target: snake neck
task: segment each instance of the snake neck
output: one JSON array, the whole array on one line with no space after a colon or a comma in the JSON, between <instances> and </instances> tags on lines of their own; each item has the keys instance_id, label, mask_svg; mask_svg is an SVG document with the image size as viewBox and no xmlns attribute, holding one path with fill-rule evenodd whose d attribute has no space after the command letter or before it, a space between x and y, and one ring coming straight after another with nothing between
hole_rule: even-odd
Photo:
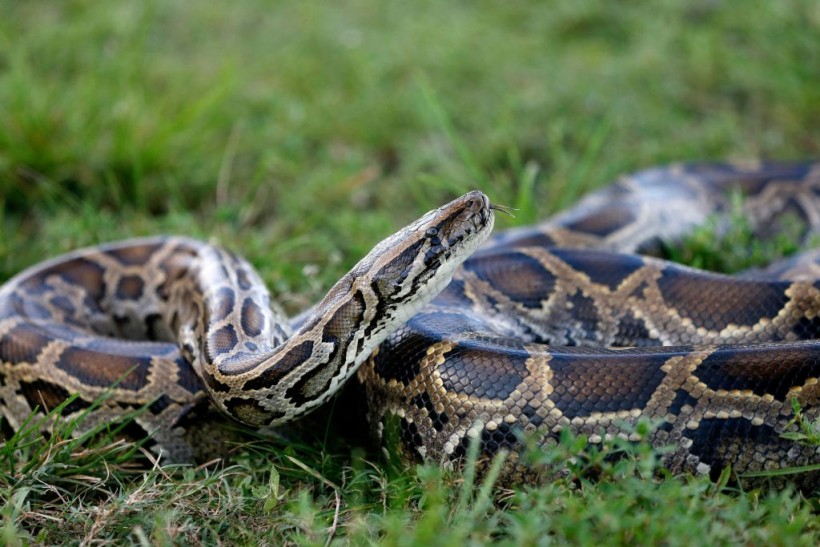
<instances>
[{"instance_id":1,"label":"snake neck","mask_svg":"<svg viewBox=\"0 0 820 547\"><path fill-rule=\"evenodd\" d=\"M229 415L251 426L275 426L311 411L334 395L378 345L420 310L446 287L457 267L487 239L494 223L489 200L480 192L472 192L431 212L380 243L333 286L298 330L290 335L286 317L271 307L271 297L249 263L222 249L206 248L187 265L187 273L175 283L169 303L171 329L176 333L181 352L193 365L217 406Z\"/></svg>"}]
</instances>

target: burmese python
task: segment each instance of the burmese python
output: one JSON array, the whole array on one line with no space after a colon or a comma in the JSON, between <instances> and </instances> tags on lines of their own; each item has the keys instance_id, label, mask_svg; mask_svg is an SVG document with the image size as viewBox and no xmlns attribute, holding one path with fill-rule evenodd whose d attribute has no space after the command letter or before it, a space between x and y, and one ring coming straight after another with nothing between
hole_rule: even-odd
<instances>
[{"instance_id":1,"label":"burmese python","mask_svg":"<svg viewBox=\"0 0 820 547\"><path fill-rule=\"evenodd\" d=\"M806 239L820 232L820 164L760 164L752 166L708 165L672 166L641 171L585 198L578 205L539 226L506 232L487 241L497 206L475 191L431 212L375 247L308 313L288 324L249 263L227 250L187 238L169 237L126 241L78 251L26 270L0 288L0 414L5 434L10 434L36 409L51 409L76 392L64 415L78 415L105 393L111 394L86 416L83 428L111 420L129 410L147 406L133 424L172 460L188 460L206 448L195 421L214 404L224 412L254 427L284 423L322 404L356 372L367 393L370 428L382 437L391 428L403 454L444 463L459 460L475 438L485 456L520 446L522 432L548 449L564 428L587 435L594 443L644 416L660 422L651 442L676 447L665 458L671 470L717 473L728 463L741 472L818 464L820 451L780 436L794 430L792 400L798 401L808 420L820 418L820 273L818 253L809 253L760 271L729 278L630 253L655 253L713 215L728 211L732 190L744 194L743 212L759 235L772 233L785 216L798 216Z\"/></svg>"}]
</instances>

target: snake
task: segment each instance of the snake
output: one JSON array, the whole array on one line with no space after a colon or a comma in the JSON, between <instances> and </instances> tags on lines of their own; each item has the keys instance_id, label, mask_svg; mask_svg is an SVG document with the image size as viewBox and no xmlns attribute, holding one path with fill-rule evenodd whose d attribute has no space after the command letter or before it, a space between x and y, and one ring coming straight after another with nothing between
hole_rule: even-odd
<instances>
[{"instance_id":1,"label":"snake","mask_svg":"<svg viewBox=\"0 0 820 547\"><path fill-rule=\"evenodd\" d=\"M511 212L474 190L428 213L375 246L310 309L289 320L248 261L222 246L179 236L162 236L128 240L81 249L30 267L7 281L0 289L0 429L5 439L36 417L45 436L55 426L50 411L59 407L64 419L81 416L78 433L133 413L129 431L170 462L194 460L228 442L203 424L233 419L257 429L287 424L324 404L347 383L356 383L367 405L361 428L390 443L403 458L458 466L475 444L484 459L503 452L510 457L509 476L518 482L537 480L537 473L518 456L527 442L547 452L566 431L585 436L593 446L616 437L634 441L636 424L645 419L656 425L648 435L669 470L718 476L727 464L738 473L815 468L802 476L816 486L820 449L796 438L801 430L796 410L807 423L820 419L820 254L817 249L733 276L695 269L664 259L670 245L706 223L720 233L737 207L757 238L764 239L796 219L800 228L795 238L810 246L820 229L820 163L800 162L671 164L623 176L541 223L491 235L496 212Z\"/></svg>"}]
</instances>

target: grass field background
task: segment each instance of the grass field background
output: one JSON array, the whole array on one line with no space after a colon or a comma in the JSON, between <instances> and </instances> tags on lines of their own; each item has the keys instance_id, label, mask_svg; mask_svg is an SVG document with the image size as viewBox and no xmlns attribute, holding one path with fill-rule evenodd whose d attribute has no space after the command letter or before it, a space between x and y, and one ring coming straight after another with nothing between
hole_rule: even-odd
<instances>
[{"instance_id":1,"label":"grass field background","mask_svg":"<svg viewBox=\"0 0 820 547\"><path fill-rule=\"evenodd\" d=\"M564 207L623 172L679 160L818 158L820 151L820 4L809 0L757 1L397 2L181 2L0 1L0 281L39 260L80 246L138 235L178 233L219 241L249 258L286 308L296 312L309 304L377 241L423 212L475 187L497 202L520 208L515 219L500 218L499 228L529 223ZM700 479L649 480L653 454L639 449L621 467L603 462L599 483L559 479L546 487L503 491L430 468L391 471L354 444L338 443L329 431L318 445L269 446L259 442L230 465L131 473L119 446L96 445L82 450L68 443L0 451L0 489L4 539L9 542L274 543L323 544L327 541L458 544L497 541L523 545L555 541L689 544L707 536L712 543L817 544L817 502L789 492L725 491Z\"/></svg>"}]
</instances>

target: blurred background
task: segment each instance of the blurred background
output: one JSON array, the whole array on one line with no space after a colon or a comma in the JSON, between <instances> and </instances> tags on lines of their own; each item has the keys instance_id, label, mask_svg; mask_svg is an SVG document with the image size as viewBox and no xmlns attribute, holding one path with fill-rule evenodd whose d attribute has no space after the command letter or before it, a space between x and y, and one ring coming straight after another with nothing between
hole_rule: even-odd
<instances>
[{"instance_id":1,"label":"blurred background","mask_svg":"<svg viewBox=\"0 0 820 547\"><path fill-rule=\"evenodd\" d=\"M489 2L371 1L315 2L142 0L127 2L0 0L0 252L0 280L36 261L79 246L138 235L176 233L214 239L249 257L290 311L305 307L377 241L422 213L473 187L487 192L494 201L520 208L516 219L501 219L497 228L530 223L574 202L579 196L625 172L672 161L817 158L820 154L820 4L811 0L752 1L708 0L643 2L606 0Z\"/></svg>"}]
</instances>

